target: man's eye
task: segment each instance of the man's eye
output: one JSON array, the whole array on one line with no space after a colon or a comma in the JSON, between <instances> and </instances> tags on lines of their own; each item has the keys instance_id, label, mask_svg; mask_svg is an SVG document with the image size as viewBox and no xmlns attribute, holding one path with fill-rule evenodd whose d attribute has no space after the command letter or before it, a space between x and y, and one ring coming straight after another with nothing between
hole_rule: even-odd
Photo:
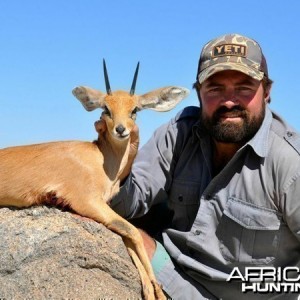
<instances>
[{"instance_id":1,"label":"man's eye","mask_svg":"<svg viewBox=\"0 0 300 300\"><path fill-rule=\"evenodd\" d=\"M242 90L240 91L245 90L250 90L250 88L246 86L241 86L236 89L238 90Z\"/></svg>"},{"instance_id":2,"label":"man's eye","mask_svg":"<svg viewBox=\"0 0 300 300\"><path fill-rule=\"evenodd\" d=\"M253 89L249 87L245 86L240 86L242 87L237 88L237 92L240 94L244 95L248 95L253 93Z\"/></svg>"},{"instance_id":3,"label":"man's eye","mask_svg":"<svg viewBox=\"0 0 300 300\"><path fill-rule=\"evenodd\" d=\"M220 87L215 87L211 88L207 91L210 93L218 93L222 91L222 88Z\"/></svg>"}]
</instances>

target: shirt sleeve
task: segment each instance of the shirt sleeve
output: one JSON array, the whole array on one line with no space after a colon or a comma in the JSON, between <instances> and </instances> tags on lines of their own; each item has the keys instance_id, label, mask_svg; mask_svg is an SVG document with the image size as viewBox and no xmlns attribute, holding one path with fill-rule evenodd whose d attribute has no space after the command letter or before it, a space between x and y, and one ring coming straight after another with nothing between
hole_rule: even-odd
<instances>
[{"instance_id":1,"label":"shirt sleeve","mask_svg":"<svg viewBox=\"0 0 300 300\"><path fill-rule=\"evenodd\" d=\"M176 130L171 121L157 129L148 142L140 149L136 158L133 164L132 171L120 189L120 191L112 200L110 205L120 215L127 219L144 215L149 210L152 205L167 201L167 193L166 191L171 183L172 177L172 167L174 158L173 154L176 141Z\"/></svg>"},{"instance_id":2,"label":"shirt sleeve","mask_svg":"<svg viewBox=\"0 0 300 300\"><path fill-rule=\"evenodd\" d=\"M284 217L287 224L298 240L299 242L300 240L300 169L290 181L286 188L284 190L283 196L284 202L283 200L284 205L282 205L284 213Z\"/></svg>"}]
</instances>

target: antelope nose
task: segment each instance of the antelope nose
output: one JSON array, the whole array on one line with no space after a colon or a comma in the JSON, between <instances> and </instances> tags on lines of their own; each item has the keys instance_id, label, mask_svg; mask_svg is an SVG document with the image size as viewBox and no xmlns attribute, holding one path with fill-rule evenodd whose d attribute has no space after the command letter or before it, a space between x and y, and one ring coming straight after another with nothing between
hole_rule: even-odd
<instances>
[{"instance_id":1,"label":"antelope nose","mask_svg":"<svg viewBox=\"0 0 300 300\"><path fill-rule=\"evenodd\" d=\"M121 135L122 135L125 130L125 127L122 125L118 125L116 128L116 132Z\"/></svg>"}]
</instances>

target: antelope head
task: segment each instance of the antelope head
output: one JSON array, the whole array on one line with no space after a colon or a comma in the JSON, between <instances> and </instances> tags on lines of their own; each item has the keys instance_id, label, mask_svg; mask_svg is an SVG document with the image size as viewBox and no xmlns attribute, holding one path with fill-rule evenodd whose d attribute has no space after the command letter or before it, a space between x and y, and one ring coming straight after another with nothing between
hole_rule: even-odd
<instances>
[{"instance_id":1,"label":"antelope head","mask_svg":"<svg viewBox=\"0 0 300 300\"><path fill-rule=\"evenodd\" d=\"M108 131L112 137L118 140L124 140L128 139L135 122L137 112L143 109L151 109L162 112L171 110L173 108L183 99L188 96L189 90L183 87L169 86L157 89L142 95L135 95L135 90L139 67L139 62L137 65L134 75L132 84L129 92L119 90L119 91L112 92L110 86L105 60L103 60L103 65L106 88L106 93L84 86L80 86L73 89L72 93L82 104L87 111L91 111L97 108L103 109L102 119L104 119L106 123Z\"/></svg>"}]
</instances>

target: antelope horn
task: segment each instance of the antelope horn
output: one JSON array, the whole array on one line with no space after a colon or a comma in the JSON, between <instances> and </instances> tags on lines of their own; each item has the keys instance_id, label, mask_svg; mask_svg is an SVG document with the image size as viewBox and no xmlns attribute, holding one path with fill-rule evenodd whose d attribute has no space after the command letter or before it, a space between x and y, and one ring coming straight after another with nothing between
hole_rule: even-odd
<instances>
[{"instance_id":1,"label":"antelope horn","mask_svg":"<svg viewBox=\"0 0 300 300\"><path fill-rule=\"evenodd\" d=\"M110 87L108 75L106 66L105 59L103 59L103 63L104 75L106 88L107 94L111 95L112 93L111 94L111 89Z\"/></svg>"},{"instance_id":2,"label":"antelope horn","mask_svg":"<svg viewBox=\"0 0 300 300\"><path fill-rule=\"evenodd\" d=\"M131 96L134 95L135 91L136 83L138 74L139 66L139 62L138 62L134 75L134 76L132 84L130 91L130 94Z\"/></svg>"}]
</instances>

